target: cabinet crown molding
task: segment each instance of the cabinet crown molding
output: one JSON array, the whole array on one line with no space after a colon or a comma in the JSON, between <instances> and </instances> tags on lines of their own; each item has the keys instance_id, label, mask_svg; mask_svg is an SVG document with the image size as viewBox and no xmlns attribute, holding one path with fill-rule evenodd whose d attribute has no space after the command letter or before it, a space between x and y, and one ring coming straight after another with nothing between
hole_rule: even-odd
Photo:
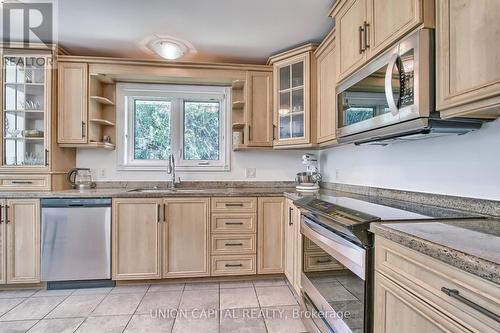
<instances>
[{"instance_id":1,"label":"cabinet crown molding","mask_svg":"<svg viewBox=\"0 0 500 333\"><path fill-rule=\"evenodd\" d=\"M273 64L289 58L298 55L302 54L306 52L314 52L318 46L320 44L316 43L310 43L303 45L274 55L268 58L267 65L273 65Z\"/></svg>"}]
</instances>

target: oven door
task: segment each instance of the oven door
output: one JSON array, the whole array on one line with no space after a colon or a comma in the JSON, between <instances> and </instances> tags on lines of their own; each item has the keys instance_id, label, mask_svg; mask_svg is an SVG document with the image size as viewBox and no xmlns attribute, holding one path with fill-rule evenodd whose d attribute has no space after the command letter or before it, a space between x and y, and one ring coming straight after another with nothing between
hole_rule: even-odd
<instances>
[{"instance_id":1,"label":"oven door","mask_svg":"<svg viewBox=\"0 0 500 333\"><path fill-rule=\"evenodd\" d=\"M422 29L404 40L374 60L354 74L346 81L337 88L338 114L338 136L343 137L379 128L420 117L429 117L432 105L431 98L433 89L431 76L432 70L432 32L428 29Z\"/></svg>"},{"instance_id":2,"label":"oven door","mask_svg":"<svg viewBox=\"0 0 500 333\"><path fill-rule=\"evenodd\" d=\"M303 296L302 301L302 306L307 313L316 312L321 315L311 315L311 320L307 320L308 324L315 327L314 331L343 333L358 332L368 332L368 328L365 322L367 318L367 306L365 302L368 285L365 280L366 274L367 251L363 248L313 221L309 217L302 215L301 222L301 233L303 237L303 266L301 280ZM309 264L310 257L318 257L322 258L321 262L329 262L329 265L320 265Z\"/></svg>"}]
</instances>

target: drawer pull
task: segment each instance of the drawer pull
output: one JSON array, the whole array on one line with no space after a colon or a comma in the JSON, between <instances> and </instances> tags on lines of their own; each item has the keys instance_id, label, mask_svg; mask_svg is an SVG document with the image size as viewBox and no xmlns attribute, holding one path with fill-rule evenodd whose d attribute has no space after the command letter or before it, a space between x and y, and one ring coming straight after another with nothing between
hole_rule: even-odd
<instances>
[{"instance_id":1,"label":"drawer pull","mask_svg":"<svg viewBox=\"0 0 500 333\"><path fill-rule=\"evenodd\" d=\"M242 243L225 243L225 246L241 246L244 244Z\"/></svg>"},{"instance_id":2,"label":"drawer pull","mask_svg":"<svg viewBox=\"0 0 500 333\"><path fill-rule=\"evenodd\" d=\"M445 287L442 287L441 290L443 292L447 295L458 300L459 301L465 304L486 316L500 323L500 316L490 311L475 303L460 295L459 291L455 289L449 289Z\"/></svg>"},{"instance_id":3,"label":"drawer pull","mask_svg":"<svg viewBox=\"0 0 500 333\"><path fill-rule=\"evenodd\" d=\"M243 264L225 264L225 267L243 267Z\"/></svg>"},{"instance_id":4,"label":"drawer pull","mask_svg":"<svg viewBox=\"0 0 500 333\"><path fill-rule=\"evenodd\" d=\"M33 182L31 181L12 181L12 184L33 184Z\"/></svg>"},{"instance_id":5,"label":"drawer pull","mask_svg":"<svg viewBox=\"0 0 500 333\"><path fill-rule=\"evenodd\" d=\"M224 224L229 225L243 225L243 222L227 222Z\"/></svg>"},{"instance_id":6,"label":"drawer pull","mask_svg":"<svg viewBox=\"0 0 500 333\"><path fill-rule=\"evenodd\" d=\"M327 263L331 263L332 261L332 259L322 259L324 260L319 259L315 261L317 262L315 263L322 264Z\"/></svg>"},{"instance_id":7,"label":"drawer pull","mask_svg":"<svg viewBox=\"0 0 500 333\"><path fill-rule=\"evenodd\" d=\"M225 206L228 207L242 207L245 205L242 203L225 203Z\"/></svg>"}]
</instances>

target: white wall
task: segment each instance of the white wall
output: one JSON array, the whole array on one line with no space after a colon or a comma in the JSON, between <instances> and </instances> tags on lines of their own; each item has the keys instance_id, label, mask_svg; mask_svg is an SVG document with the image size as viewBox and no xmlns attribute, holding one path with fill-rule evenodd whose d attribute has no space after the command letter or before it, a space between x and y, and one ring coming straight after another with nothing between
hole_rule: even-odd
<instances>
[{"instance_id":1,"label":"white wall","mask_svg":"<svg viewBox=\"0 0 500 333\"><path fill-rule=\"evenodd\" d=\"M320 166L324 181L330 182L433 193L488 199L500 200L500 119L492 123L485 124L481 130L462 136L453 136L429 139L414 142L393 144L384 147L378 146L358 146L350 145L328 149L321 152L321 162Z\"/></svg>"},{"instance_id":2,"label":"white wall","mask_svg":"<svg viewBox=\"0 0 500 333\"><path fill-rule=\"evenodd\" d=\"M301 162L301 155L305 152L301 151L279 151L268 150L264 151L240 151L231 153L231 170L224 172L177 172L177 175L181 177L181 180L216 180L239 181L243 180L258 181L289 181L294 180L295 174L304 168ZM95 180L108 181L112 180L115 181L145 181L150 180L167 181L169 177L166 172L144 171L121 171L117 170L117 160L116 151L109 151L87 150L81 149L77 151L77 166L92 168ZM256 168L256 179L245 179L245 168ZM99 169L104 170L104 177L100 174Z\"/></svg>"}]
</instances>

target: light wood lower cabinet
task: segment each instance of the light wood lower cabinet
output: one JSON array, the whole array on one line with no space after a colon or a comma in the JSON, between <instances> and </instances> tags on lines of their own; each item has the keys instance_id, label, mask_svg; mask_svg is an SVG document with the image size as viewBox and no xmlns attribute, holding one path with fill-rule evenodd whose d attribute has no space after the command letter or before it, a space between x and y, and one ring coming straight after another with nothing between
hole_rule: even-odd
<instances>
[{"instance_id":1,"label":"light wood lower cabinet","mask_svg":"<svg viewBox=\"0 0 500 333\"><path fill-rule=\"evenodd\" d=\"M114 280L155 279L161 277L162 222L160 214L161 214L162 199L150 199L128 198L126 199L113 199L113 206L112 233L112 276Z\"/></svg>"},{"instance_id":2,"label":"light wood lower cabinet","mask_svg":"<svg viewBox=\"0 0 500 333\"><path fill-rule=\"evenodd\" d=\"M38 199L13 199L4 201L2 213L4 214L0 228L1 260L2 266L0 276L1 282L10 284L25 283L36 283L40 282L40 204Z\"/></svg>"},{"instance_id":3,"label":"light wood lower cabinet","mask_svg":"<svg viewBox=\"0 0 500 333\"><path fill-rule=\"evenodd\" d=\"M189 277L210 276L209 259L210 202L210 198L169 198L164 201L164 207L165 213L163 235L164 242L163 251L163 277Z\"/></svg>"},{"instance_id":4,"label":"light wood lower cabinet","mask_svg":"<svg viewBox=\"0 0 500 333\"><path fill-rule=\"evenodd\" d=\"M375 333L389 332L500 332L500 324L470 305L474 303L493 313L498 313L498 304L500 304L500 289L499 285L458 269L425 255L380 237L376 235L375 242L375 315L374 319ZM471 304L449 296L441 290L444 288L455 290Z\"/></svg>"},{"instance_id":5,"label":"light wood lower cabinet","mask_svg":"<svg viewBox=\"0 0 500 333\"><path fill-rule=\"evenodd\" d=\"M262 197L258 199L258 235L257 258L257 274L275 274L284 272L285 246L284 242L285 228L285 201L283 197Z\"/></svg>"},{"instance_id":6,"label":"light wood lower cabinet","mask_svg":"<svg viewBox=\"0 0 500 333\"><path fill-rule=\"evenodd\" d=\"M302 265L302 237L300 233L300 210L294 205L292 200L286 198L285 226L285 236L284 240L285 246L285 252L284 269L286 277L295 289L298 294L300 294Z\"/></svg>"}]
</instances>

